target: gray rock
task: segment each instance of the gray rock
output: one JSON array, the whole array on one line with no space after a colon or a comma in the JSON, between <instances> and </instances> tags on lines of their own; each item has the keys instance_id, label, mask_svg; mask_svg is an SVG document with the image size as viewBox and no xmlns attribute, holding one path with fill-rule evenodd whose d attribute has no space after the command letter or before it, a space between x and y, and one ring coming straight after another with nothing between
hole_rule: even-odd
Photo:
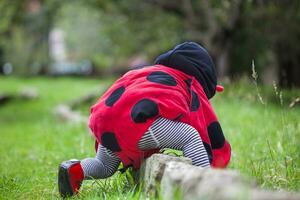
<instances>
[{"instance_id":1,"label":"gray rock","mask_svg":"<svg viewBox=\"0 0 300 200\"><path fill-rule=\"evenodd\" d=\"M71 110L71 108L69 106L65 105L58 105L58 106L54 108L54 114L58 119L63 121L76 123L80 122L84 122L86 123L88 119L86 118L88 117L83 116L78 112Z\"/></svg>"},{"instance_id":2,"label":"gray rock","mask_svg":"<svg viewBox=\"0 0 300 200\"><path fill-rule=\"evenodd\" d=\"M251 199L256 200L267 200L271 199L282 200L286 199L295 200L300 198L295 194L285 192L269 191L265 191L257 188L257 186L255 182L241 175L237 171L203 168L194 166L183 163L173 162L168 162L165 167L164 173L161 182L161 192L164 199L173 199L179 196L180 199L185 199L192 200L196 199L217 200Z\"/></svg>"},{"instance_id":3,"label":"gray rock","mask_svg":"<svg viewBox=\"0 0 300 200\"><path fill-rule=\"evenodd\" d=\"M163 154L154 154L143 162L139 171L139 183L143 184L144 190L147 195L155 195L158 188L157 186L160 182L164 172L165 167L167 163L172 161L178 163L183 163L190 164L192 163L191 159L183 157L179 157L171 156Z\"/></svg>"},{"instance_id":4,"label":"gray rock","mask_svg":"<svg viewBox=\"0 0 300 200\"><path fill-rule=\"evenodd\" d=\"M38 96L38 92L36 88L30 87L25 87L27 88L22 88L19 93L20 97L24 99L36 99Z\"/></svg>"},{"instance_id":5,"label":"gray rock","mask_svg":"<svg viewBox=\"0 0 300 200\"><path fill-rule=\"evenodd\" d=\"M250 195L250 199L257 200L300 200L300 194L283 191L269 191L258 189L254 189Z\"/></svg>"}]
</instances>

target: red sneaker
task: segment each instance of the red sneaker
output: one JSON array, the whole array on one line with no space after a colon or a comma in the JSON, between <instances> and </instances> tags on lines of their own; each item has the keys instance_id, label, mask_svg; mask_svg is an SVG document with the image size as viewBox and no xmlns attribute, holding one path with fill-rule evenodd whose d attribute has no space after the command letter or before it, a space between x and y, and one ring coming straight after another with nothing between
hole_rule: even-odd
<instances>
[{"instance_id":1,"label":"red sneaker","mask_svg":"<svg viewBox=\"0 0 300 200\"><path fill-rule=\"evenodd\" d=\"M80 188L82 182L84 178L84 176L82 168L80 164L80 161L76 160L69 160L71 161L66 161L62 163L59 167L58 178L58 184L59 192L60 194L63 198L72 196L75 194L77 194Z\"/></svg>"}]
</instances>

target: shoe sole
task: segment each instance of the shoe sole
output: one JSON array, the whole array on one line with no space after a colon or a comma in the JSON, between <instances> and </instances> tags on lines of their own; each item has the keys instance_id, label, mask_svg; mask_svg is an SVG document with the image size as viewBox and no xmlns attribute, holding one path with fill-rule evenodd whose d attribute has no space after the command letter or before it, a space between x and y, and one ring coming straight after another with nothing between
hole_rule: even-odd
<instances>
[{"instance_id":1,"label":"shoe sole","mask_svg":"<svg viewBox=\"0 0 300 200\"><path fill-rule=\"evenodd\" d=\"M60 195L64 198L68 197L73 196L74 192L73 192L71 184L69 179L68 168L63 164L61 164L59 168L58 179L58 186Z\"/></svg>"}]
</instances>

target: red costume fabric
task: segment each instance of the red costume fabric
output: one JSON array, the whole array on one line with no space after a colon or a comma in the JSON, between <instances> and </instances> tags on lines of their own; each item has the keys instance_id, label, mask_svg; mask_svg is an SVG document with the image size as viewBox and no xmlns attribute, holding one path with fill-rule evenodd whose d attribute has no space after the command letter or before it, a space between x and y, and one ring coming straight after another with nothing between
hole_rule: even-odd
<instances>
[{"instance_id":1,"label":"red costume fabric","mask_svg":"<svg viewBox=\"0 0 300 200\"><path fill-rule=\"evenodd\" d=\"M176 69L161 65L155 65L129 71L114 83L91 109L89 126L95 136L96 141L117 154L124 166L128 166L132 165L135 169L139 168L142 160L151 155L159 150L147 151L142 151L138 149L138 142L154 121L159 117L180 121L188 124L192 126L199 132L213 167L226 167L230 159L230 146L224 137L221 127L203 88L194 76L189 75Z\"/></svg>"}]
</instances>

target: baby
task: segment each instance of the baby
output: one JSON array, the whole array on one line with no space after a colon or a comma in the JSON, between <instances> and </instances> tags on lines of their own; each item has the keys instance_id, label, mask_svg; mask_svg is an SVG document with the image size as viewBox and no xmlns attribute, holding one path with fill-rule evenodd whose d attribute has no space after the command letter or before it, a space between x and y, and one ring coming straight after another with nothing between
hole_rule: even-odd
<instances>
[{"instance_id":1,"label":"baby","mask_svg":"<svg viewBox=\"0 0 300 200\"><path fill-rule=\"evenodd\" d=\"M76 160L64 161L59 168L58 179L59 191L62 197L72 196L78 192L83 180L88 179L102 179L112 176L117 170L121 161L125 168L132 167L137 170L140 166L141 161L164 148L170 148L183 151L184 155L192 160L193 165L204 167L215 167L224 168L229 164L231 148L224 136L220 125L209 101L214 95L216 91L223 91L222 87L217 85L217 80L213 61L206 50L198 44L193 42L186 42L177 46L173 49L159 56L155 61L155 65L131 70L124 75L111 86L91 109L89 125L96 139L96 158L87 158L80 161Z\"/></svg>"}]
</instances>

